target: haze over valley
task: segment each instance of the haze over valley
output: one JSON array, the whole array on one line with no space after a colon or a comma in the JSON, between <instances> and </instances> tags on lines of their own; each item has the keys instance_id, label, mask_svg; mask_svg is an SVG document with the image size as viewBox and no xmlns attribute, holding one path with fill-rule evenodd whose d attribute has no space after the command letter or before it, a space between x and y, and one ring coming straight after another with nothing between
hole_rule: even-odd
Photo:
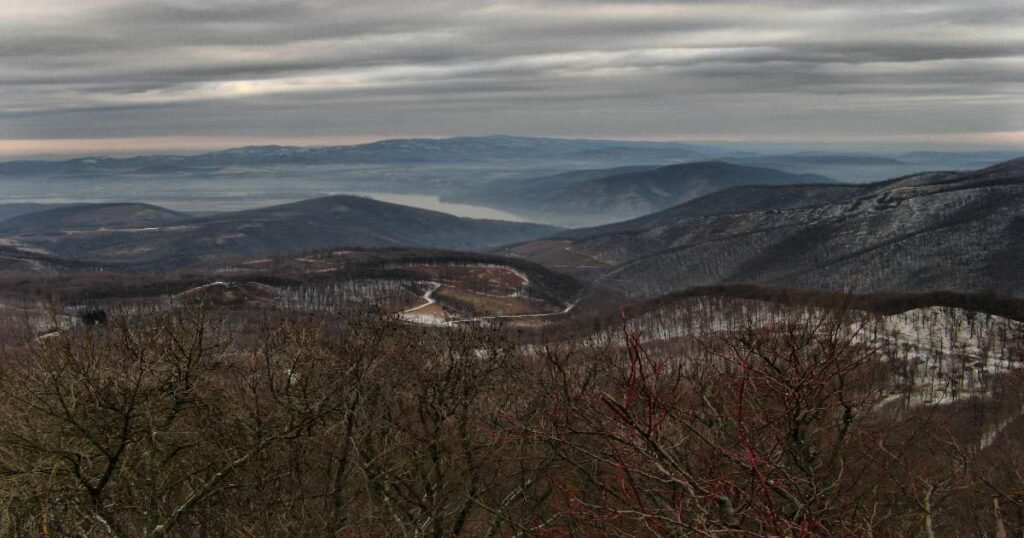
<instances>
[{"instance_id":1,"label":"haze over valley","mask_svg":"<svg viewBox=\"0 0 1024 538\"><path fill-rule=\"evenodd\" d=\"M0 164L6 203L146 202L185 212L207 212L240 210L337 194L359 194L380 200L449 212L464 217L521 220L564 226L604 224L662 209L729 186L751 183L774 184L821 182L865 183L927 170L971 170L1017 157L1013 151L908 153L890 156L855 153L795 152L785 153L759 153L731 147L675 143L489 136L446 139L391 140L365 145L325 147L249 147L188 156L158 155L131 157L92 156L73 159L12 161ZM644 181L642 173L652 176L645 193L633 190ZM642 174L616 182L613 175Z\"/></svg>"}]
</instances>

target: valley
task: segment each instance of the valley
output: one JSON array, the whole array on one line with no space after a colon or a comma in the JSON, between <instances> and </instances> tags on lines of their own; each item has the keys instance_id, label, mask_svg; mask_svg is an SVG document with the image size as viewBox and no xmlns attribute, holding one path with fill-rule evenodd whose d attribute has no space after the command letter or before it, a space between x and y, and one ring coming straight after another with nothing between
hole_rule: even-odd
<instances>
[{"instance_id":1,"label":"valley","mask_svg":"<svg viewBox=\"0 0 1024 538\"><path fill-rule=\"evenodd\" d=\"M338 194L369 193L380 200L447 212L466 217L523 220L568 227L606 224L662 209L737 183L778 182L790 174L800 181L832 181L855 184L876 181L927 170L966 170L982 168L1019 156L1012 152L943 152L891 154L755 151L718 145L494 136L441 139L400 139L365 145L311 147L257 146L193 155L149 155L121 158L100 156L61 160L35 160L0 163L1 204L46 203L148 203L186 213L232 212ZM665 175L634 192L620 184L602 182L602 178L686 164L717 162L735 167L732 172L702 173L692 170L693 180L684 190L664 184ZM761 177L735 174L744 167L762 169Z\"/></svg>"}]
</instances>

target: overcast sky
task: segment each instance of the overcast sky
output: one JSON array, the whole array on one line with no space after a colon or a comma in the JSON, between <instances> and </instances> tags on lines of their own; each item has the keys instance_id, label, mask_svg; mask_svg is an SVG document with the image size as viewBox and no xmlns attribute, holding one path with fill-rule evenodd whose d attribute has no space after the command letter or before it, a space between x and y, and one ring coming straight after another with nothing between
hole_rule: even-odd
<instances>
[{"instance_id":1,"label":"overcast sky","mask_svg":"<svg viewBox=\"0 0 1024 538\"><path fill-rule=\"evenodd\" d=\"M127 151L189 151L252 143L324 144L363 141L387 137L504 134L645 139L726 140L805 144L827 142L859 147L916 146L1024 147L1024 3L1020 0L734 1L470 0L5 0L0 11L0 155Z\"/></svg>"}]
</instances>

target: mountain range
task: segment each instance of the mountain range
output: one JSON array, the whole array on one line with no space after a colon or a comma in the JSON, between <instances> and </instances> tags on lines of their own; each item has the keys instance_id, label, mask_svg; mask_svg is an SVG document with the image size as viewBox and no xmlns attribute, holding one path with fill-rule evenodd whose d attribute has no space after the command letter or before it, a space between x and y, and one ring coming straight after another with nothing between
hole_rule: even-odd
<instances>
[{"instance_id":1,"label":"mountain range","mask_svg":"<svg viewBox=\"0 0 1024 538\"><path fill-rule=\"evenodd\" d=\"M355 247L420 247L474 250L541 237L557 232L557 228L535 224L462 218L442 213L382 202L355 196L332 196L264 208L197 217L146 204L81 204L25 214L0 222L0 233L19 244L57 256L98 264L142 264L176 267L219 264L245 257L294 253L316 249Z\"/></svg>"},{"instance_id":2,"label":"mountain range","mask_svg":"<svg viewBox=\"0 0 1024 538\"><path fill-rule=\"evenodd\" d=\"M823 176L792 173L716 160L661 166L633 166L586 170L499 183L466 196L472 201L510 209L573 215L649 214L611 224L570 230L542 225L471 219L352 196L327 196L278 206L200 216L140 203L35 205L17 204L0 205L0 246L88 264L122 264L167 267L219 266L252 257L288 254L318 249L411 247L476 250L498 248L503 252L586 278L601 287L636 297L652 297L701 285L748 284L869 292L946 290L964 292L992 291L1019 297L1024 289L1024 158L972 171L943 171L918 173L872 183L836 183ZM552 152L580 148L570 140ZM820 154L800 154L796 157L817 160ZM513 147L523 141L498 139ZM848 157L863 164L869 157Z\"/></svg>"},{"instance_id":3,"label":"mountain range","mask_svg":"<svg viewBox=\"0 0 1024 538\"><path fill-rule=\"evenodd\" d=\"M24 211L0 221L0 233L15 235L61 231L81 231L93 229L118 228L138 228L166 226L189 219L188 215L150 204L134 203L108 203L106 204L68 204L55 207L40 205L34 210Z\"/></svg>"},{"instance_id":4,"label":"mountain range","mask_svg":"<svg viewBox=\"0 0 1024 538\"><path fill-rule=\"evenodd\" d=\"M767 185L833 183L831 179L820 175L787 173L772 169L739 165L717 160L677 164L660 167L630 167L574 172L484 187L456 199L497 207L524 214L557 215L564 219L608 221L639 216L680 204L723 189L740 185Z\"/></svg>"},{"instance_id":5,"label":"mountain range","mask_svg":"<svg viewBox=\"0 0 1024 538\"><path fill-rule=\"evenodd\" d=\"M865 185L837 185L743 186L721 191L657 213L621 223L568 231L547 239L509 247L509 253L577 273L603 285L634 296L649 297L696 286L743 283L867 292L952 290L974 292L994 290L1003 295L1024 296L1024 158L972 172L931 172Z\"/></svg>"},{"instance_id":6,"label":"mountain range","mask_svg":"<svg viewBox=\"0 0 1024 538\"><path fill-rule=\"evenodd\" d=\"M487 136L438 139L396 139L358 145L305 147L272 145L243 147L195 155L151 155L122 158L101 156L63 160L25 160L0 163L0 176L120 174L160 175L212 173L222 167L239 166L325 165L332 164L420 164L532 159L643 161L651 159L677 161L721 154L717 148L670 142L645 142L563 139L507 136Z\"/></svg>"},{"instance_id":7,"label":"mountain range","mask_svg":"<svg viewBox=\"0 0 1024 538\"><path fill-rule=\"evenodd\" d=\"M306 166L340 164L386 164L397 165L518 161L557 161L567 163L591 163L603 165L661 165L691 161L721 159L741 165L768 167L795 173L816 173L847 181L894 176L896 171L945 168L960 169L978 168L1012 158L1012 153L999 151L957 152L923 151L884 155L861 153L813 152L782 153L765 151L758 152L715 145L672 142L572 139L494 135L476 137L388 139L366 144L310 147L274 145L241 147L193 155L145 155L122 158L95 156L63 160L19 160L0 163L0 177L137 175L144 176L207 175L221 173L228 167Z\"/></svg>"}]
</instances>

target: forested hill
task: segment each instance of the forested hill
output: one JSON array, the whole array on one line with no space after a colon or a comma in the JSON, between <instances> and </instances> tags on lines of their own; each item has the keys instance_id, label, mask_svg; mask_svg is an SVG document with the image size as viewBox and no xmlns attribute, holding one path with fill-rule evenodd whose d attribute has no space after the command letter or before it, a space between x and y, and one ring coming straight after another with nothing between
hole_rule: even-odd
<instances>
[{"instance_id":1,"label":"forested hill","mask_svg":"<svg viewBox=\"0 0 1024 538\"><path fill-rule=\"evenodd\" d=\"M977 171L964 173L926 173L863 186L788 186L732 189L632 221L567 232L553 239L515 246L510 251L539 262L564 267L634 295L651 296L692 287L728 283L749 283L868 292L949 290L967 292L989 290L1020 297L1024 290L1024 160L1015 160Z\"/></svg>"}]
</instances>

